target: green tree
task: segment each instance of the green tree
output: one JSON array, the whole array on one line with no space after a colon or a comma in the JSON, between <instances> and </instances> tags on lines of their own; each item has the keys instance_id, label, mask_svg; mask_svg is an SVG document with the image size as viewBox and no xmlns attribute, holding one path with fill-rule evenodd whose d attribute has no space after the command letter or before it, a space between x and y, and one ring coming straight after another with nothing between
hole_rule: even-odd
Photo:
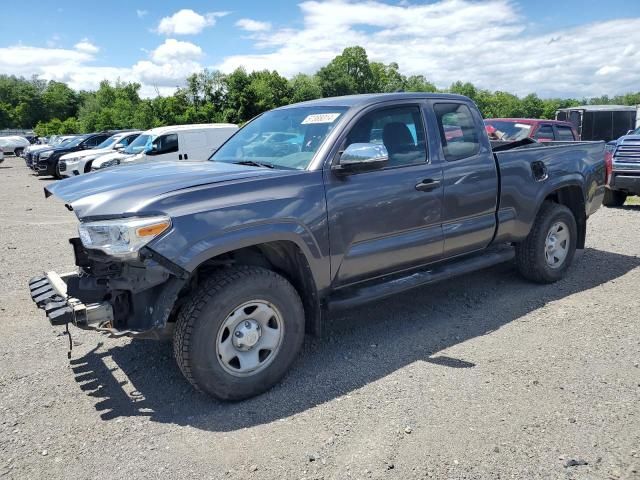
<instances>
[{"instance_id":1,"label":"green tree","mask_svg":"<svg viewBox=\"0 0 640 480\"><path fill-rule=\"evenodd\" d=\"M326 66L321 68L317 74L323 92L323 96L331 96L364 93L368 93L373 86L373 75L366 52L363 47L357 46L346 48Z\"/></svg>"},{"instance_id":2,"label":"green tree","mask_svg":"<svg viewBox=\"0 0 640 480\"><path fill-rule=\"evenodd\" d=\"M294 103L316 99L322 97L322 89L318 80L317 77L304 74L298 74L289 81L289 88L291 96L291 102Z\"/></svg>"}]
</instances>

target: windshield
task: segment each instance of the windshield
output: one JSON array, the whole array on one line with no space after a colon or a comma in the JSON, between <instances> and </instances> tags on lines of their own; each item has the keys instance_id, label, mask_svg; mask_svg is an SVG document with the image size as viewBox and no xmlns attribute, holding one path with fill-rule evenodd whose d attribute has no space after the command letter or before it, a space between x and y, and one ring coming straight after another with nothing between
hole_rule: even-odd
<instances>
[{"instance_id":1,"label":"windshield","mask_svg":"<svg viewBox=\"0 0 640 480\"><path fill-rule=\"evenodd\" d=\"M115 135L113 136L108 138L101 143L94 147L96 149L105 149L111 147L117 140L119 136L120 135Z\"/></svg>"},{"instance_id":2,"label":"windshield","mask_svg":"<svg viewBox=\"0 0 640 480\"><path fill-rule=\"evenodd\" d=\"M146 150L151 144L154 138L152 135L146 134L142 134L136 138L131 144L124 149L124 153L131 154L137 154L141 152Z\"/></svg>"},{"instance_id":3,"label":"windshield","mask_svg":"<svg viewBox=\"0 0 640 480\"><path fill-rule=\"evenodd\" d=\"M531 130L531 125L517 122L505 121L485 121L487 132L491 140L512 141L517 141L528 137Z\"/></svg>"},{"instance_id":4,"label":"windshield","mask_svg":"<svg viewBox=\"0 0 640 480\"><path fill-rule=\"evenodd\" d=\"M319 107L296 107L270 111L252 121L239 131L211 156L210 160L228 163L254 162L277 168L294 169L306 169L313 157L339 119L348 108L344 107Z\"/></svg>"}]
</instances>

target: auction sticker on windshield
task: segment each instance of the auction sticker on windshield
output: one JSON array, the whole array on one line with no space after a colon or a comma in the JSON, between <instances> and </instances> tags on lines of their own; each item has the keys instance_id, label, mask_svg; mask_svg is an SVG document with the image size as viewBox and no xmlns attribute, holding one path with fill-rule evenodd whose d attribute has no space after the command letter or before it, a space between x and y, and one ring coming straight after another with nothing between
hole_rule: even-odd
<instances>
[{"instance_id":1,"label":"auction sticker on windshield","mask_svg":"<svg viewBox=\"0 0 640 480\"><path fill-rule=\"evenodd\" d=\"M311 114L306 117L300 124L318 124L333 123L342 113L324 113L322 114Z\"/></svg>"}]
</instances>

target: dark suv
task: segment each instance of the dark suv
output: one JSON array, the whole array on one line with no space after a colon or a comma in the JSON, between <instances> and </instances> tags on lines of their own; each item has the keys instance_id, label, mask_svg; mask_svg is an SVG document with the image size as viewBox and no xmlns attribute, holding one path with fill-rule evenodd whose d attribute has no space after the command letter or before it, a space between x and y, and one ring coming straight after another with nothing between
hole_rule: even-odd
<instances>
[{"instance_id":1,"label":"dark suv","mask_svg":"<svg viewBox=\"0 0 640 480\"><path fill-rule=\"evenodd\" d=\"M102 132L92 133L79 136L66 144L37 152L32 162L32 167L39 176L53 176L57 178L61 178L58 167L60 157L71 152L90 149L95 147L114 134L119 131L104 131Z\"/></svg>"}]
</instances>

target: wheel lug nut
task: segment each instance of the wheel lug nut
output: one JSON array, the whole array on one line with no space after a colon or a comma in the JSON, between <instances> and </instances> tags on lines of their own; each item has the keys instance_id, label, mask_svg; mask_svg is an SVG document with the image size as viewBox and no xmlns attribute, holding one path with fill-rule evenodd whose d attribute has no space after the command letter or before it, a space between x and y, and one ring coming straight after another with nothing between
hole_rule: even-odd
<instances>
[{"instance_id":1,"label":"wheel lug nut","mask_svg":"<svg viewBox=\"0 0 640 480\"><path fill-rule=\"evenodd\" d=\"M244 325L245 327L249 329L250 327L251 329L251 323L248 321L246 321Z\"/></svg>"},{"instance_id":2,"label":"wheel lug nut","mask_svg":"<svg viewBox=\"0 0 640 480\"><path fill-rule=\"evenodd\" d=\"M236 331L235 334L236 337L241 338L243 337L243 333L240 331Z\"/></svg>"}]
</instances>

